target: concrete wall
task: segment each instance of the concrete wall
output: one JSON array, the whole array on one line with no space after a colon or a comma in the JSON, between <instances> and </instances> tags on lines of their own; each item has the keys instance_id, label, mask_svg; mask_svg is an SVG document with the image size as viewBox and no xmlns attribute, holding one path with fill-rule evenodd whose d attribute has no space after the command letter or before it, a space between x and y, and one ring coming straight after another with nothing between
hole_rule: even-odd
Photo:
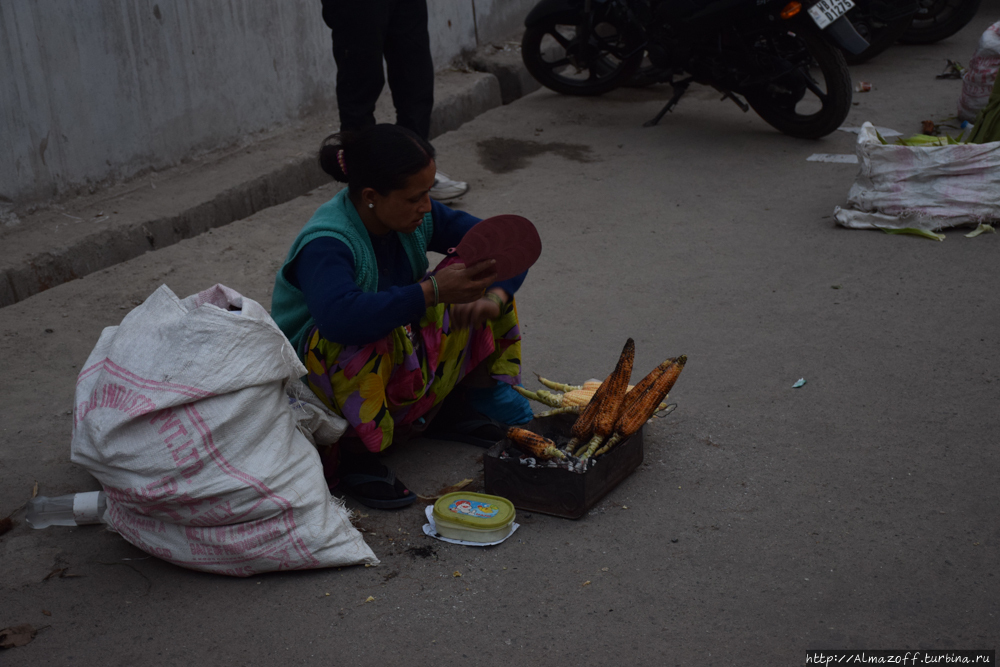
<instances>
[{"instance_id":1,"label":"concrete wall","mask_svg":"<svg viewBox=\"0 0 1000 667\"><path fill-rule=\"evenodd\" d=\"M3 0L0 4L0 203L24 204L130 177L149 168L165 168L195 154L244 140L249 135L333 106L335 69L328 30L321 20L319 0ZM501 39L516 30L535 0L428 0L432 52L438 69L482 42Z\"/></svg>"}]
</instances>

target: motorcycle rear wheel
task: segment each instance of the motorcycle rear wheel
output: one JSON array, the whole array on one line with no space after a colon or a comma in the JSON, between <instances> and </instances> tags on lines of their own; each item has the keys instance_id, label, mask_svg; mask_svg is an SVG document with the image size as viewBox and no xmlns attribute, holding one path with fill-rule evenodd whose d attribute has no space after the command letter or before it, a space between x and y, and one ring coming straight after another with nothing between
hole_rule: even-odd
<instances>
[{"instance_id":1,"label":"motorcycle rear wheel","mask_svg":"<svg viewBox=\"0 0 1000 667\"><path fill-rule=\"evenodd\" d=\"M899 41L908 44L930 44L947 38L955 34L964 27L972 20L979 8L982 0L921 0L919 9L910 26L903 34Z\"/></svg>"},{"instance_id":2,"label":"motorcycle rear wheel","mask_svg":"<svg viewBox=\"0 0 1000 667\"><path fill-rule=\"evenodd\" d=\"M637 70L643 57L642 49L636 51L635 40L630 37L627 27L620 26L612 15L596 15L592 36L584 45L576 37L576 25L580 18L579 14L572 12L547 17L542 21L526 28L522 41L522 58L527 70L543 86L561 94L583 96L599 95L625 84Z\"/></svg>"},{"instance_id":3,"label":"motorcycle rear wheel","mask_svg":"<svg viewBox=\"0 0 1000 667\"><path fill-rule=\"evenodd\" d=\"M916 8L910 13L905 13L901 16L888 20L884 20L874 15L868 7L860 7L856 4L854 8L847 13L848 18L860 35L868 41L870 46L859 54L854 54L842 49L847 65L856 65L864 63L883 52L895 43L911 25Z\"/></svg>"},{"instance_id":4,"label":"motorcycle rear wheel","mask_svg":"<svg viewBox=\"0 0 1000 667\"><path fill-rule=\"evenodd\" d=\"M743 94L750 105L768 124L784 133L797 138L818 139L835 131L845 120L850 110L852 98L851 77L842 53L818 33L804 32L766 35L759 36L758 46L769 49L770 55L778 57L794 66L793 70L753 90L744 90Z\"/></svg>"}]
</instances>

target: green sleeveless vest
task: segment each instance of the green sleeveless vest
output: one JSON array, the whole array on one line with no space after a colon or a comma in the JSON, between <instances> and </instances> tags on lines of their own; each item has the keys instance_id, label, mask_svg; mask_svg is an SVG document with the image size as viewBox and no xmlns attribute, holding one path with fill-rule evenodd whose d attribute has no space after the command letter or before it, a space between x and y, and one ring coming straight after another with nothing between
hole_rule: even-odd
<instances>
[{"instance_id":1,"label":"green sleeveless vest","mask_svg":"<svg viewBox=\"0 0 1000 667\"><path fill-rule=\"evenodd\" d=\"M365 292L376 293L378 284L378 267L369 234L348 195L348 189L344 188L332 199L321 206L297 236L282 267L277 274L272 297L271 316L298 352L302 339L315 322L308 310L304 294L287 279L286 272L304 246L313 239L321 237L333 237L346 244L353 254L355 269L355 282ZM428 270L427 248L433 235L433 216L429 211L424 217L424 222L412 233L397 233L413 269L415 281L419 281Z\"/></svg>"}]
</instances>

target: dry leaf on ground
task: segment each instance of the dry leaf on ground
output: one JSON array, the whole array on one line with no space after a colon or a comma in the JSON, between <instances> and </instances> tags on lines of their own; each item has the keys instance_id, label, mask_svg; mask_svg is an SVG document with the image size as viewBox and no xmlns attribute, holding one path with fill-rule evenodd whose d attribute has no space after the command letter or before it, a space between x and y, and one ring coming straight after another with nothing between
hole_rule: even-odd
<instances>
[{"instance_id":1,"label":"dry leaf on ground","mask_svg":"<svg viewBox=\"0 0 1000 667\"><path fill-rule=\"evenodd\" d=\"M0 649L9 649L23 646L31 642L34 638L38 631L30 625L26 624L22 624L0 630Z\"/></svg>"},{"instance_id":2,"label":"dry leaf on ground","mask_svg":"<svg viewBox=\"0 0 1000 667\"><path fill-rule=\"evenodd\" d=\"M17 524L9 517L0 520L0 536L8 532L14 528Z\"/></svg>"},{"instance_id":3,"label":"dry leaf on ground","mask_svg":"<svg viewBox=\"0 0 1000 667\"><path fill-rule=\"evenodd\" d=\"M445 495L462 490L474 481L471 477L450 486L444 487L437 492L437 494L429 496L418 495L419 500L427 502L432 502Z\"/></svg>"}]
</instances>

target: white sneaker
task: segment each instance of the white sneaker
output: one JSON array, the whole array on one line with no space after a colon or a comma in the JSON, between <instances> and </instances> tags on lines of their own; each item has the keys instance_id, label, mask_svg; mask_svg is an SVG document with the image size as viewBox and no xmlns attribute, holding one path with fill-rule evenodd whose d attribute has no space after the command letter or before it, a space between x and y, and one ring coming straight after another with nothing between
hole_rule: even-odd
<instances>
[{"instance_id":1,"label":"white sneaker","mask_svg":"<svg viewBox=\"0 0 1000 667\"><path fill-rule=\"evenodd\" d=\"M443 172L437 171L435 182L430 191L430 197L436 200L442 201L456 198L464 194L470 189L466 182L452 180Z\"/></svg>"}]
</instances>

